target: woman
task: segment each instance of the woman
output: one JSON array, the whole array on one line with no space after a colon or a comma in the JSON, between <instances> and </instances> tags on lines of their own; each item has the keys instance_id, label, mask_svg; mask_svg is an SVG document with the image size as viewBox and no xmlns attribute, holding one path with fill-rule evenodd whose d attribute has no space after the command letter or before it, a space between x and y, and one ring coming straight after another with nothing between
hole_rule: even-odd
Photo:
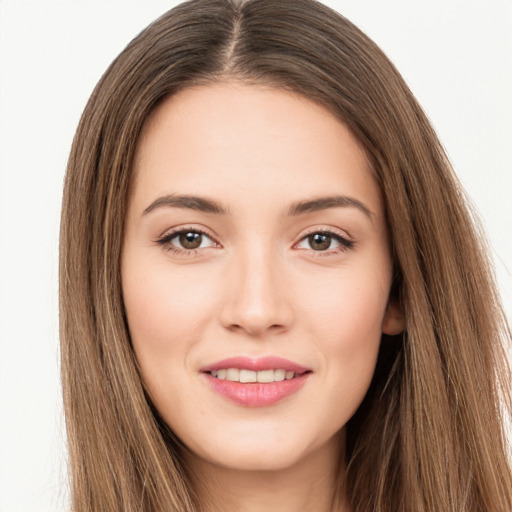
<instances>
[{"instance_id":1,"label":"woman","mask_svg":"<svg viewBox=\"0 0 512 512\"><path fill-rule=\"evenodd\" d=\"M61 238L61 327L64 389L71 462L73 510L227 510L446 511L509 510L512 505L510 473L502 413L510 405L503 342L510 339L483 248L460 189L435 134L403 80L381 51L349 22L317 2L239 1L191 1L172 10L141 33L116 59L97 86L80 122L70 158L64 196Z\"/></svg>"}]
</instances>

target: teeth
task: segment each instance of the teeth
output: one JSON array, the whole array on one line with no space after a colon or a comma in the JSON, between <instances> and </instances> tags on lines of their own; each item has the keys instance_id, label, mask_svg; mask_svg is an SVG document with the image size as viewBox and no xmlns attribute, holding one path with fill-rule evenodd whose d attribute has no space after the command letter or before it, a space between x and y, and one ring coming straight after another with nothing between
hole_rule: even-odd
<instances>
[{"instance_id":1,"label":"teeth","mask_svg":"<svg viewBox=\"0 0 512 512\"><path fill-rule=\"evenodd\" d=\"M227 369L226 380L235 381L239 381L240 379L240 370L237 368L229 368L231 369Z\"/></svg>"},{"instance_id":2,"label":"teeth","mask_svg":"<svg viewBox=\"0 0 512 512\"><path fill-rule=\"evenodd\" d=\"M255 371L244 369L230 368L209 372L212 376L222 380L227 380L235 382L248 383L267 383L278 382L291 379L295 377L295 373L292 371L286 371L282 369Z\"/></svg>"},{"instance_id":3,"label":"teeth","mask_svg":"<svg viewBox=\"0 0 512 512\"><path fill-rule=\"evenodd\" d=\"M285 370L281 369L276 369L278 370L274 370L274 380L277 381L281 381L285 380L285 374L286 374Z\"/></svg>"},{"instance_id":4,"label":"teeth","mask_svg":"<svg viewBox=\"0 0 512 512\"><path fill-rule=\"evenodd\" d=\"M257 380L257 373L260 373L254 371L242 369L240 372L239 379L236 379L243 383L249 383L256 382Z\"/></svg>"},{"instance_id":5,"label":"teeth","mask_svg":"<svg viewBox=\"0 0 512 512\"><path fill-rule=\"evenodd\" d=\"M263 370L265 371L261 371L257 372L257 381L260 383L269 383L274 381L275 379L275 371L273 370Z\"/></svg>"}]
</instances>

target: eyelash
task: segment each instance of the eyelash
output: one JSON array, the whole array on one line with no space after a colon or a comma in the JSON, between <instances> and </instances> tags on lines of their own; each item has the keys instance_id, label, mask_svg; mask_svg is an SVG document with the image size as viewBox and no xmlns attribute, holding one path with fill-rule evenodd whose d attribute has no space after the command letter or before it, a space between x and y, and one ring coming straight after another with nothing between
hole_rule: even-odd
<instances>
[{"instance_id":1,"label":"eyelash","mask_svg":"<svg viewBox=\"0 0 512 512\"><path fill-rule=\"evenodd\" d=\"M195 233L208 238L215 244L211 247L219 246L211 234L200 228L192 227L180 228L174 229L154 241L159 245L163 246L167 251L179 256L187 257L196 255L198 249L182 249L171 244L172 240L183 234L190 233ZM322 229L320 230L313 230L303 235L299 241L293 246L294 248L304 241L309 237L313 235L322 235L330 237L341 245L335 249L329 249L317 251L311 248L309 249L315 257L329 256L335 254L339 254L353 248L356 243L337 231L330 229ZM305 249L296 249L300 251Z\"/></svg>"},{"instance_id":2,"label":"eyelash","mask_svg":"<svg viewBox=\"0 0 512 512\"><path fill-rule=\"evenodd\" d=\"M295 247L313 235L324 235L339 243L339 247L334 249L319 250L315 250L311 248L308 249L314 257L325 257L340 254L354 247L355 243L354 241L346 237L346 235L331 228L332 229L314 229L302 236L299 242L298 242L293 246Z\"/></svg>"},{"instance_id":3,"label":"eyelash","mask_svg":"<svg viewBox=\"0 0 512 512\"><path fill-rule=\"evenodd\" d=\"M154 242L164 247L167 251L179 256L194 256L198 249L181 249L171 244L172 240L183 234L192 233L196 233L202 236L205 236L214 242L215 245L220 245L215 240L210 233L200 228L194 227L188 227L184 228L172 229Z\"/></svg>"}]
</instances>

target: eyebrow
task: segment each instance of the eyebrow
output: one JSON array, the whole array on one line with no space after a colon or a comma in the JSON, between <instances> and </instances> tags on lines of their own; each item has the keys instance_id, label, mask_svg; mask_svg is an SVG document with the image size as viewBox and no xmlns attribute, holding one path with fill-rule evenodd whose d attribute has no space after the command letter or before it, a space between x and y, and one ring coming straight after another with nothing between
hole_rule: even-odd
<instances>
[{"instance_id":1,"label":"eyebrow","mask_svg":"<svg viewBox=\"0 0 512 512\"><path fill-rule=\"evenodd\" d=\"M315 212L338 207L354 207L358 209L363 213L364 213L371 221L374 215L366 205L360 201L354 198L347 196L336 195L332 196L322 197L306 201L302 201L292 204L288 212L288 216L294 216L306 213Z\"/></svg>"},{"instance_id":2,"label":"eyebrow","mask_svg":"<svg viewBox=\"0 0 512 512\"><path fill-rule=\"evenodd\" d=\"M147 214L159 207L173 207L189 209L209 213L226 215L229 211L219 203L211 199L197 196L187 195L178 195L174 194L160 197L153 201L142 213Z\"/></svg>"},{"instance_id":3,"label":"eyebrow","mask_svg":"<svg viewBox=\"0 0 512 512\"><path fill-rule=\"evenodd\" d=\"M163 207L171 207L189 209L209 213L224 215L228 214L229 210L215 200L199 196L171 194L159 197L146 208L143 213L145 215L158 208ZM353 207L358 209L372 220L374 214L371 211L365 204L354 198L348 196L334 195L296 202L291 205L287 213L288 216L297 216L306 213L316 212L339 207Z\"/></svg>"}]
</instances>

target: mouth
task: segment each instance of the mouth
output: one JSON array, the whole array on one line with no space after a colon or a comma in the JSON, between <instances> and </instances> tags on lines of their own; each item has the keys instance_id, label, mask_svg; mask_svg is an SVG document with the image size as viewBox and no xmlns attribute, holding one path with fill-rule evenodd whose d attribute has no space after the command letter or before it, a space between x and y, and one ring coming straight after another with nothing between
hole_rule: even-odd
<instances>
[{"instance_id":1,"label":"mouth","mask_svg":"<svg viewBox=\"0 0 512 512\"><path fill-rule=\"evenodd\" d=\"M232 382L249 383L266 383L281 382L287 380L289 380L306 373L310 373L310 371L306 371L301 373L296 373L292 370L278 369L272 369L256 371L240 368L228 368L226 369L214 370L208 373L213 377L220 380L227 380Z\"/></svg>"},{"instance_id":2,"label":"mouth","mask_svg":"<svg viewBox=\"0 0 512 512\"><path fill-rule=\"evenodd\" d=\"M299 391L313 372L309 369L285 359L274 357L268 357L257 359L242 357L236 357L217 362L201 369L213 391L232 402L248 407L263 407L272 405Z\"/></svg>"}]
</instances>

